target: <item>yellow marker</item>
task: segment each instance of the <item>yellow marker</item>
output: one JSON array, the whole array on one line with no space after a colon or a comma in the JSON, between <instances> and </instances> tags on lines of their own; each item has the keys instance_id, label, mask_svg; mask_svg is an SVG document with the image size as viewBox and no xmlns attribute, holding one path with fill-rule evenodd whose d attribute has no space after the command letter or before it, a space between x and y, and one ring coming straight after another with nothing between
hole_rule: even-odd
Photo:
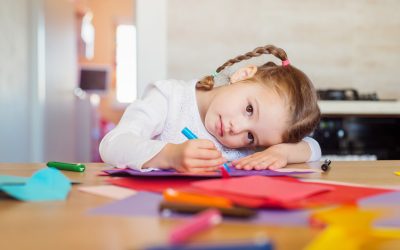
<instances>
[{"instance_id":1,"label":"yellow marker","mask_svg":"<svg viewBox=\"0 0 400 250\"><path fill-rule=\"evenodd\" d=\"M230 208L232 207L232 203L231 201L227 199L222 197L202 195L179 191L169 188L163 192L164 199L169 202L174 202L187 203L195 205L207 206L221 208Z\"/></svg>"},{"instance_id":2,"label":"yellow marker","mask_svg":"<svg viewBox=\"0 0 400 250\"><path fill-rule=\"evenodd\" d=\"M396 171L398 172L394 172L395 175L400 176L400 171Z\"/></svg>"}]
</instances>

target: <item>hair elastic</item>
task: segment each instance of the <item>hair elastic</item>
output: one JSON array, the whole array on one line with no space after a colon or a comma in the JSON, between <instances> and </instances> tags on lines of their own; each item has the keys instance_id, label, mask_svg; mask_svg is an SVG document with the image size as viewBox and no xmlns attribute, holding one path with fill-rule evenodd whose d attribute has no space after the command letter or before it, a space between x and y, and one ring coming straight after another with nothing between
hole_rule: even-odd
<instances>
[{"instance_id":1,"label":"hair elastic","mask_svg":"<svg viewBox=\"0 0 400 250\"><path fill-rule=\"evenodd\" d=\"M286 66L290 65L290 61L287 59L282 61L282 66Z\"/></svg>"},{"instance_id":2,"label":"hair elastic","mask_svg":"<svg viewBox=\"0 0 400 250\"><path fill-rule=\"evenodd\" d=\"M211 75L213 78L217 76L218 74L217 70L216 72L215 70Z\"/></svg>"}]
</instances>

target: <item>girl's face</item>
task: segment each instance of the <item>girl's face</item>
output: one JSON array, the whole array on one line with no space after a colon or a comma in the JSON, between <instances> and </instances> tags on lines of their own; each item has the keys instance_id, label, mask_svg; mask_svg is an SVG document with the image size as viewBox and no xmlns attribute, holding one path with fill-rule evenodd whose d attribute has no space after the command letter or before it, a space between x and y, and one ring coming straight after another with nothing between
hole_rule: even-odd
<instances>
[{"instance_id":1,"label":"girl's face","mask_svg":"<svg viewBox=\"0 0 400 250\"><path fill-rule=\"evenodd\" d=\"M277 144L282 143L282 136L288 125L288 112L285 101L277 92L270 88L258 83L250 82L245 83L238 82L233 84L221 87L212 98L204 117L204 123L207 130L222 144L227 147L232 148L252 147L261 146L266 147Z\"/></svg>"}]
</instances>

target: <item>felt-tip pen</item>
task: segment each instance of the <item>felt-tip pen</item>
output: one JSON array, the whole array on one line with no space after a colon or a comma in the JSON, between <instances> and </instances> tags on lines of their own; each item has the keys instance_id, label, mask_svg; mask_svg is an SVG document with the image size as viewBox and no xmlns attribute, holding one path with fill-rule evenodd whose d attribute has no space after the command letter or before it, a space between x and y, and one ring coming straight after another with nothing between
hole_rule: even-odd
<instances>
[{"instance_id":1,"label":"felt-tip pen","mask_svg":"<svg viewBox=\"0 0 400 250\"><path fill-rule=\"evenodd\" d=\"M330 168L331 160L328 159L327 158L321 166L321 169L325 172L329 170Z\"/></svg>"},{"instance_id":2,"label":"felt-tip pen","mask_svg":"<svg viewBox=\"0 0 400 250\"><path fill-rule=\"evenodd\" d=\"M71 163L57 162L51 161L46 163L48 167L56 168L60 170L64 170L77 172L81 172L85 171L85 165L80 163L74 164L76 163Z\"/></svg>"},{"instance_id":3,"label":"felt-tip pen","mask_svg":"<svg viewBox=\"0 0 400 250\"><path fill-rule=\"evenodd\" d=\"M198 138L189 128L186 127L181 131L183 135L184 134L186 138L190 140L194 139L198 139ZM230 170L227 164L225 163L224 162L223 167L229 174Z\"/></svg>"}]
</instances>

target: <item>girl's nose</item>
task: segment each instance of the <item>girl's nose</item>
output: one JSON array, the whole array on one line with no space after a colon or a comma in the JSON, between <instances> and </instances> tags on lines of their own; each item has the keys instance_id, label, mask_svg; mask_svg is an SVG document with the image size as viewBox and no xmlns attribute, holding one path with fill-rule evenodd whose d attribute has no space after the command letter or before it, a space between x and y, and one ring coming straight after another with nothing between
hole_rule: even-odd
<instances>
[{"instance_id":1,"label":"girl's nose","mask_svg":"<svg viewBox=\"0 0 400 250\"><path fill-rule=\"evenodd\" d=\"M245 126L244 122L239 120L234 120L236 121L231 121L230 124L230 134L239 134L243 131L245 130Z\"/></svg>"}]
</instances>

